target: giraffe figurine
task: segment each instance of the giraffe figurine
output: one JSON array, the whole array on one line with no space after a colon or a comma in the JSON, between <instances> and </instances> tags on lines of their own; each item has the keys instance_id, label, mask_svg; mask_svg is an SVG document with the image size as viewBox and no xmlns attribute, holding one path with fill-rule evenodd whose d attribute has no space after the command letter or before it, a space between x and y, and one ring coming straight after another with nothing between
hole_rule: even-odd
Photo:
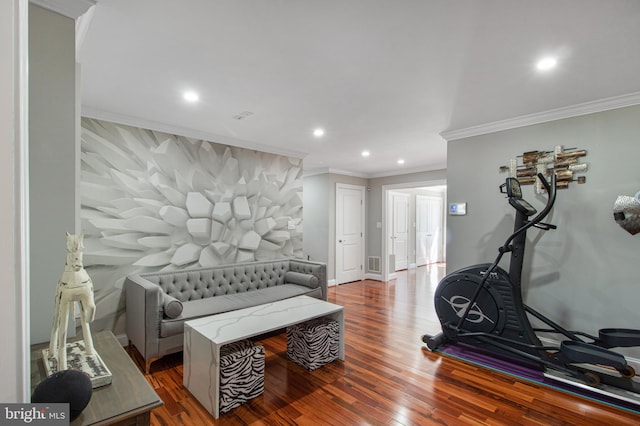
<instances>
[{"instance_id":1,"label":"giraffe figurine","mask_svg":"<svg viewBox=\"0 0 640 426\"><path fill-rule=\"evenodd\" d=\"M74 235L66 232L66 260L64 272L57 284L54 305L54 317L49 348L50 356L56 359L58 371L67 369L67 357L66 344L67 330L70 310L75 313L74 307L76 301L80 304L80 318L86 354L90 356L94 354L94 350L89 323L95 319L95 305L92 280L84 268L82 252L84 234Z\"/></svg>"}]
</instances>

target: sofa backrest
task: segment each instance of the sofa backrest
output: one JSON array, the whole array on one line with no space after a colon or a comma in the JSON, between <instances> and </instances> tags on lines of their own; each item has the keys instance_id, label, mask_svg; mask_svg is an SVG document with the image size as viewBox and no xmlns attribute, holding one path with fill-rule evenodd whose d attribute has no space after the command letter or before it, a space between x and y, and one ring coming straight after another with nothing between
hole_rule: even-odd
<instances>
[{"instance_id":1,"label":"sofa backrest","mask_svg":"<svg viewBox=\"0 0 640 426\"><path fill-rule=\"evenodd\" d=\"M315 275L318 279L322 281L325 279L323 271L323 265L319 263L313 263L299 260L295 259L291 259L289 262L289 270L293 272Z\"/></svg>"},{"instance_id":2,"label":"sofa backrest","mask_svg":"<svg viewBox=\"0 0 640 426\"><path fill-rule=\"evenodd\" d=\"M284 284L284 274L290 270L290 259L285 259L267 262L255 262L242 264L224 265L219 267L203 268L181 271L141 274L143 278L160 286L165 293L183 302L221 295L238 293ZM296 272L311 273L301 270L296 270Z\"/></svg>"}]
</instances>

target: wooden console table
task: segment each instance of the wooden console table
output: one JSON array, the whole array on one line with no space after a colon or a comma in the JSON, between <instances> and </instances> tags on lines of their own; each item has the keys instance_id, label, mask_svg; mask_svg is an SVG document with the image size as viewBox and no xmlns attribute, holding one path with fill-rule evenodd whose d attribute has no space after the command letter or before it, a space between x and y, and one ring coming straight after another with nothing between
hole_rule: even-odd
<instances>
[{"instance_id":1,"label":"wooden console table","mask_svg":"<svg viewBox=\"0 0 640 426\"><path fill-rule=\"evenodd\" d=\"M93 394L88 406L84 409L80 416L71 423L72 426L87 425L149 425L150 419L150 411L154 408L163 405L162 401L146 380L137 367L110 331L104 331L93 334L93 339L96 350L112 374L112 384L93 389ZM46 347L49 343L44 343L31 346L31 391L46 377L42 356L42 349Z\"/></svg>"}]
</instances>

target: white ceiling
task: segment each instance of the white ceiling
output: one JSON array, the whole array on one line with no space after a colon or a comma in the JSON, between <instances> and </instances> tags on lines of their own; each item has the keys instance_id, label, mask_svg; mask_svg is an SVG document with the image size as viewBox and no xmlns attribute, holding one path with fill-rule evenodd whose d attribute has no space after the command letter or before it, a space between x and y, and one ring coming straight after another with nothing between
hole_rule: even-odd
<instances>
[{"instance_id":1,"label":"white ceiling","mask_svg":"<svg viewBox=\"0 0 640 426\"><path fill-rule=\"evenodd\" d=\"M441 133L623 95L640 93L640 0L457 0L98 0L91 13L78 56L82 71L82 114L282 154L304 157L305 171L328 170L369 177L446 168L446 143ZM543 55L555 55L560 63L555 71L540 75L533 65ZM200 102L190 105L180 98L185 89L197 90ZM327 131L322 139L313 138L312 130L319 125ZM242 120L232 118L246 111L254 114ZM371 151L369 159L359 156L364 149ZM405 165L398 166L397 158L405 158Z\"/></svg>"}]
</instances>

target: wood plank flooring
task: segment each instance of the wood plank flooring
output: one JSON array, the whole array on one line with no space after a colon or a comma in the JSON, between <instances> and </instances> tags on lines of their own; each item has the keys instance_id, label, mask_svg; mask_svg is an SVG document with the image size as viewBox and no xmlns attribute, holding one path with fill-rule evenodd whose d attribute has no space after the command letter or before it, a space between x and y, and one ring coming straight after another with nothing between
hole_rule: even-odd
<instances>
[{"instance_id":1,"label":"wood plank flooring","mask_svg":"<svg viewBox=\"0 0 640 426\"><path fill-rule=\"evenodd\" d=\"M165 406L152 410L151 425L433 425L640 425L640 416L635 414L506 376L427 351L420 340L421 334L436 332L439 328L433 309L433 291L444 271L443 265L435 265L401 272L398 278L387 283L367 280L330 288L329 301L345 306L346 360L334 362L310 373L286 359L286 335L278 334L260 340L266 349L265 391L263 395L214 420L182 385L182 357L179 353L152 363L151 374L145 376L164 402Z\"/></svg>"}]
</instances>

